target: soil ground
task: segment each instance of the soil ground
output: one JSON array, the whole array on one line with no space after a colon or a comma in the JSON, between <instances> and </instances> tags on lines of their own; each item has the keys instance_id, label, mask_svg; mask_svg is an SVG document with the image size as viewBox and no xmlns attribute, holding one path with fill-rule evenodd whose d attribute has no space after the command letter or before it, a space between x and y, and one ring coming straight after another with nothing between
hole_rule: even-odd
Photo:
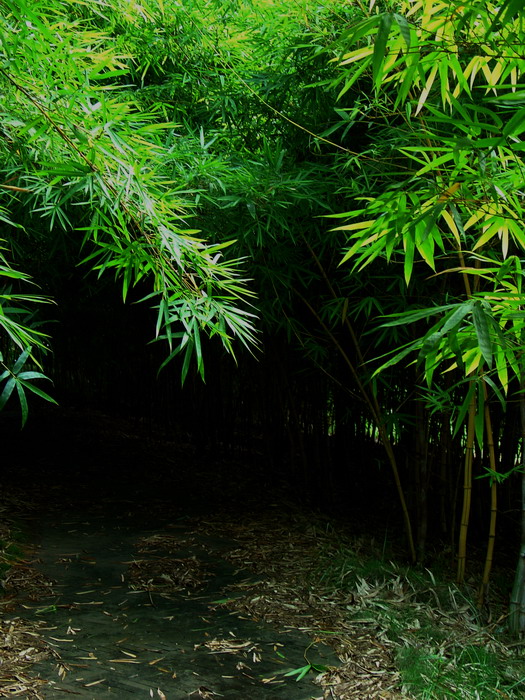
<instances>
[{"instance_id":1,"label":"soil ground","mask_svg":"<svg viewBox=\"0 0 525 700\"><path fill-rule=\"evenodd\" d=\"M38 593L38 600L18 599L17 616L45 622L44 637L58 655L39 662L32 670L48 683L39 690L42 697L51 700L71 695L86 698L165 698L173 700L192 698L224 698L232 700L306 700L323 696L309 674L298 682L284 673L305 666L305 649L310 663L337 665L337 658L329 647L292 628L281 628L235 615L213 602L225 597L224 586L255 578L223 559L233 543L203 526L207 515L233 514L240 519L255 510L276 509L275 494L267 499L261 494L261 474L249 464L220 463L179 443L149 439L137 426L94 414L88 416L61 412L42 419L26 432L9 436L17 455L11 473L5 475L8 490L18 494L18 504L27 542L33 544L33 565L53 586ZM139 552L141 542L159 541L161 545ZM163 537L171 544L163 552ZM31 511L22 513L25 500ZM160 564L172 563L163 573Z\"/></svg>"},{"instance_id":2,"label":"soil ground","mask_svg":"<svg viewBox=\"0 0 525 700\"><path fill-rule=\"evenodd\" d=\"M305 665L303 654L309 642L301 633L288 630L285 634L269 625L241 618L219 610L210 610L210 603L224 597L223 586L242 576L219 556L226 543L169 522L160 527L158 522L136 524L129 504L107 501L99 504L98 513L64 512L37 519L38 569L54 582L52 594L25 608L25 616L47 622L44 637L57 651L60 658L43 661L34 669L50 683L43 692L45 698L64 698L64 691L87 698L138 698L159 697L157 688L169 699L206 696L245 700L306 700L320 694L307 677L298 683L283 677L282 672ZM196 557L210 577L207 583L196 591L171 593L131 589L129 585L130 562L160 559L162 551L150 556L137 553L138 540L175 532L183 544L174 556L182 561ZM309 658L324 664L337 662L327 646L321 645L309 651ZM204 644L224 639L232 644L233 653L214 653ZM184 546L184 537L191 537L191 545ZM275 679L267 684L262 679Z\"/></svg>"}]
</instances>

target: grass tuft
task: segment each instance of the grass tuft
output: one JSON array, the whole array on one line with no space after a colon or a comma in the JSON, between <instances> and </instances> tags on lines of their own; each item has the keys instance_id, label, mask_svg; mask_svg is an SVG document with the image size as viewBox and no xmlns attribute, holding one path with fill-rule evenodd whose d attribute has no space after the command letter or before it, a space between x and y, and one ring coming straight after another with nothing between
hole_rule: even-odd
<instances>
[{"instance_id":1,"label":"grass tuft","mask_svg":"<svg viewBox=\"0 0 525 700\"><path fill-rule=\"evenodd\" d=\"M337 541L333 547L328 546L321 555L317 574L320 584L329 590L344 592L353 597L353 605L347 607L349 624L374 626L376 637L394 648L394 656L407 697L424 700L473 699L489 700L505 698L512 700L525 697L525 649L523 645L509 646L511 640L504 634L505 609L495 611L498 624L488 624L475 604L475 590L455 585L446 575L422 568L405 567L395 564L386 557L384 549L350 539Z\"/></svg>"}]
</instances>

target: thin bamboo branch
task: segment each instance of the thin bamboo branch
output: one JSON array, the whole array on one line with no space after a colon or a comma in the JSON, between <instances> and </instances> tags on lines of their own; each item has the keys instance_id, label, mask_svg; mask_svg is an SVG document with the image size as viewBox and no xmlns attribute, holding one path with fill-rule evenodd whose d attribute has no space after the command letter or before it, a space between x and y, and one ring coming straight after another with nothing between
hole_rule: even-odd
<instances>
[{"instance_id":1,"label":"thin bamboo branch","mask_svg":"<svg viewBox=\"0 0 525 700\"><path fill-rule=\"evenodd\" d=\"M491 509L486 556L483 577L478 596L478 606L480 609L487 600L489 585L490 575L492 567L496 532L497 512L497 481L496 477L497 469L497 465L492 425L486 384L484 380L482 384L484 395L484 416L487 439L487 446L489 454L489 463L490 469L493 474L491 486Z\"/></svg>"},{"instance_id":2,"label":"thin bamboo branch","mask_svg":"<svg viewBox=\"0 0 525 700\"><path fill-rule=\"evenodd\" d=\"M417 558L410 517L400 477L395 454L380 413L378 403L373 394L367 392L354 365L344 349L314 308L296 289L297 294L310 311L336 348L350 371L371 413L392 470L393 476L401 507L411 559L414 563Z\"/></svg>"},{"instance_id":3,"label":"thin bamboo branch","mask_svg":"<svg viewBox=\"0 0 525 700\"><path fill-rule=\"evenodd\" d=\"M463 484L463 504L458 545L457 583L464 583L466 565L467 539L470 513L472 490L472 469L475 432L476 400L476 392L473 390L468 412L467 441L465 452L464 483ZM469 385L471 389L474 385L472 379Z\"/></svg>"},{"instance_id":4,"label":"thin bamboo branch","mask_svg":"<svg viewBox=\"0 0 525 700\"><path fill-rule=\"evenodd\" d=\"M457 583L464 583L466 567L467 540L470 517L472 494L472 470L474 449L475 433L475 422L477 406L475 385L472 379L468 386L472 393L468 411L467 440L465 451L465 460L463 490L463 501L458 543ZM472 290L469 278L468 273L465 269L465 264L463 252L458 244L458 255L460 262L460 267L463 268L463 279L467 298L472 298ZM479 284L479 278L474 278L474 284L476 288ZM479 265L479 261L476 261L476 265Z\"/></svg>"}]
</instances>

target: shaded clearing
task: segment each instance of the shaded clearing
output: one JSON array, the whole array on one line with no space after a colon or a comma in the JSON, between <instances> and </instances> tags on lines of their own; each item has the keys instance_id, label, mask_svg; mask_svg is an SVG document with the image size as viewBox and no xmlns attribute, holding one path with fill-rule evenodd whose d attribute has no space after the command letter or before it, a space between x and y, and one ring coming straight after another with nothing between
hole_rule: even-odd
<instances>
[{"instance_id":1,"label":"shaded clearing","mask_svg":"<svg viewBox=\"0 0 525 700\"><path fill-rule=\"evenodd\" d=\"M450 697L450 681L420 678L417 651L440 660L445 675L456 667L461 675L476 666L475 649L507 660L506 688L521 685L519 655L504 649L498 618L484 629L472 604L450 583L437 582L421 570L409 570L386 560L373 536L354 535L349 527L294 504L285 488L267 485L263 469L253 462L216 459L141 430L139 424L94 414L60 413L36 434L23 433L16 467L5 477L12 511L22 532L18 558L7 573L4 618L38 640L20 663L18 677L3 667L0 695L58 699L68 692L89 698L122 697L197 698L329 700L420 697L416 691L423 681L430 687L428 697ZM28 682L28 662L37 662L30 672L34 680ZM388 554L395 555L395 543L388 543ZM13 646L13 656L28 650ZM482 697L498 697L499 689ZM458 648L465 652L461 667Z\"/></svg>"}]
</instances>

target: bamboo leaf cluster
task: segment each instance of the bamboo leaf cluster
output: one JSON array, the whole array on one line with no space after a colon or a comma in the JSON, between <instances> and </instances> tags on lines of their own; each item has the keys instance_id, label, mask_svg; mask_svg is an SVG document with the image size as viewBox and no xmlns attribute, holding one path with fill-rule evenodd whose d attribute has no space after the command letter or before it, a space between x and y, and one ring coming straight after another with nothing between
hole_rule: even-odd
<instances>
[{"instance_id":1,"label":"bamboo leaf cluster","mask_svg":"<svg viewBox=\"0 0 525 700\"><path fill-rule=\"evenodd\" d=\"M117 41L96 24L106 13L120 8L127 21L148 20L149 15L126 15L125 6L96 3L100 15L83 16L84 3L51 3L45 7L5 1L2 5L2 48L0 72L4 94L2 121L3 136L2 175L5 208L28 237L36 235L46 238L50 246L58 230L80 239L87 254L82 260L100 274L112 271L121 282L122 294L125 301L131 288L144 281L152 289L145 297L153 300L158 312L156 337L168 341L170 357L184 349L187 359L194 352L200 373L204 373L200 334L218 336L227 350L232 353L234 336L248 347L257 343L249 300L253 295L240 272L240 260L226 259L227 242L209 245L190 224L191 204L179 183L171 181L166 163L169 159L168 138L177 139L176 124L159 119L158 109L144 110L137 102L128 83L132 76L128 63L133 58L121 51Z\"/></svg>"}]
</instances>

